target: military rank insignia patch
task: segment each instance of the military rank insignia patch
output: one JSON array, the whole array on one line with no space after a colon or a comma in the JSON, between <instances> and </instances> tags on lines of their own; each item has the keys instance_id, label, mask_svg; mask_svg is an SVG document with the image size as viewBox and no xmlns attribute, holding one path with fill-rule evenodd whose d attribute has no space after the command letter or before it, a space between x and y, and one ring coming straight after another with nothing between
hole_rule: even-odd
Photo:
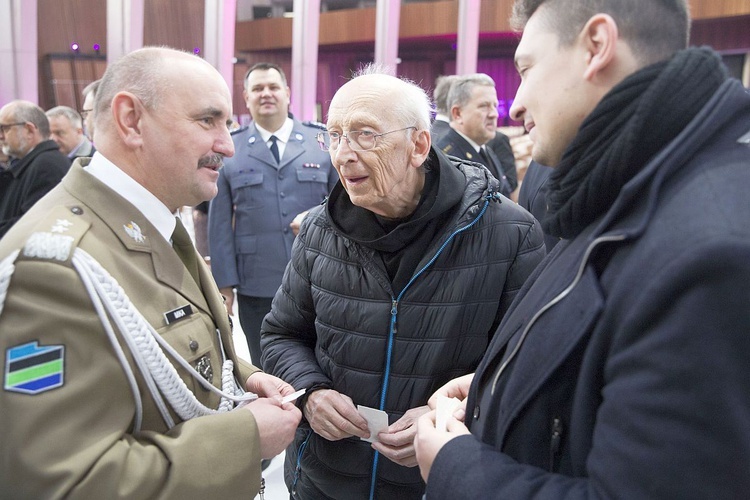
<instances>
[{"instance_id":1,"label":"military rank insignia patch","mask_svg":"<svg viewBox=\"0 0 750 500\"><path fill-rule=\"evenodd\" d=\"M145 241L145 237L142 233L141 229L135 222L131 221L131 222L122 226L128 235L138 243L142 243Z\"/></svg>"},{"instance_id":2,"label":"military rank insignia patch","mask_svg":"<svg viewBox=\"0 0 750 500\"><path fill-rule=\"evenodd\" d=\"M35 395L62 386L64 381L64 346L60 345L44 346L39 346L38 342L34 341L7 349L6 356L4 387L6 391Z\"/></svg>"}]
</instances>

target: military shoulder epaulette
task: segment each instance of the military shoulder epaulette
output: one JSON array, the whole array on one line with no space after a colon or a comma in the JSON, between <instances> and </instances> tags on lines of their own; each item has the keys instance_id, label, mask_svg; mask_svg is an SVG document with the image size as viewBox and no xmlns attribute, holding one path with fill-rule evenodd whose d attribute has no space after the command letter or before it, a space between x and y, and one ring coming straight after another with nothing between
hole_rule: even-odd
<instances>
[{"instance_id":1,"label":"military shoulder epaulette","mask_svg":"<svg viewBox=\"0 0 750 500\"><path fill-rule=\"evenodd\" d=\"M326 130L326 125L322 123L315 121L303 121L301 124L305 126L317 128L322 130Z\"/></svg>"},{"instance_id":2,"label":"military shoulder epaulette","mask_svg":"<svg viewBox=\"0 0 750 500\"><path fill-rule=\"evenodd\" d=\"M44 216L40 220L26 242L19 258L28 259L39 259L54 260L62 262L69 262L72 257L73 251L83 236L87 232L91 225L90 221L79 216L85 212L80 206L72 205L49 212Z\"/></svg>"},{"instance_id":3,"label":"military shoulder epaulette","mask_svg":"<svg viewBox=\"0 0 750 500\"><path fill-rule=\"evenodd\" d=\"M245 126L241 126L235 129L230 131L230 135L235 135L248 129L249 126L247 125L243 125Z\"/></svg>"}]
</instances>

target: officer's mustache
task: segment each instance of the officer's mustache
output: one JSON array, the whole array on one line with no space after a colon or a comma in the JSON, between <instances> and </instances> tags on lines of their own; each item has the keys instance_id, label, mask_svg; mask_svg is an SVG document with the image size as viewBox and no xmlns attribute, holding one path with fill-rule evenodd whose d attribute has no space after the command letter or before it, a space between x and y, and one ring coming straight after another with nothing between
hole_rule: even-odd
<instances>
[{"instance_id":1,"label":"officer's mustache","mask_svg":"<svg viewBox=\"0 0 750 500\"><path fill-rule=\"evenodd\" d=\"M213 168L215 171L223 167L223 155L216 153L202 157L199 161L198 166L200 168L208 167L206 168Z\"/></svg>"}]
</instances>

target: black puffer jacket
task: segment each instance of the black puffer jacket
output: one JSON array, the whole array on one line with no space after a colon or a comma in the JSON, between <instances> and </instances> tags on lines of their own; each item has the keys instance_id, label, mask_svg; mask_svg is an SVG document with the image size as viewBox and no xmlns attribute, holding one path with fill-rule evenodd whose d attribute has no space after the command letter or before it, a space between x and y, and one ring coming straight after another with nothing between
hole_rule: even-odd
<instances>
[{"instance_id":1,"label":"black puffer jacket","mask_svg":"<svg viewBox=\"0 0 750 500\"><path fill-rule=\"evenodd\" d=\"M383 409L389 416L389 423L395 422L410 408L422 406L436 389L454 377L473 371L479 362L497 325L523 283L545 254L541 228L529 213L495 192L499 185L486 169L433 151L432 158L439 158L440 176L451 176L464 183L463 196L418 267L412 281L396 296L379 254L335 230L325 206L315 207L306 217L293 247L291 260L262 329L263 368L298 388L332 388L352 398L354 404ZM419 499L425 487L417 469L400 466L374 452L368 443L355 438L332 442L315 435L304 421L286 455L285 480L296 498Z\"/></svg>"}]
</instances>

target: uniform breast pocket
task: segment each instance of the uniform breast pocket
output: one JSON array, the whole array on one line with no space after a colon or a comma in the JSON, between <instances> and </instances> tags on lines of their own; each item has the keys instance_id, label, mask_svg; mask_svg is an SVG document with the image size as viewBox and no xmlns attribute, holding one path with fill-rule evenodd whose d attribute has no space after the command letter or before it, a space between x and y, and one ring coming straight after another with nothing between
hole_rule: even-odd
<instances>
[{"instance_id":1,"label":"uniform breast pocket","mask_svg":"<svg viewBox=\"0 0 750 500\"><path fill-rule=\"evenodd\" d=\"M173 347L181 357L205 379L213 385L218 386L221 376L221 363L216 342L215 330L200 313L192 307L192 312L189 316L174 320L169 324L158 329L157 333ZM204 391L198 382L184 369L174 361L170 360L182 379L190 390L197 395Z\"/></svg>"},{"instance_id":2,"label":"uniform breast pocket","mask_svg":"<svg viewBox=\"0 0 750 500\"><path fill-rule=\"evenodd\" d=\"M313 168L301 168L297 170L297 179L304 193L310 195L309 204L312 205L320 203L328 194L328 172Z\"/></svg>"},{"instance_id":3,"label":"uniform breast pocket","mask_svg":"<svg viewBox=\"0 0 750 500\"><path fill-rule=\"evenodd\" d=\"M244 208L256 208L262 206L263 192L263 172L245 172L241 171L232 181L233 199L235 205Z\"/></svg>"}]
</instances>

